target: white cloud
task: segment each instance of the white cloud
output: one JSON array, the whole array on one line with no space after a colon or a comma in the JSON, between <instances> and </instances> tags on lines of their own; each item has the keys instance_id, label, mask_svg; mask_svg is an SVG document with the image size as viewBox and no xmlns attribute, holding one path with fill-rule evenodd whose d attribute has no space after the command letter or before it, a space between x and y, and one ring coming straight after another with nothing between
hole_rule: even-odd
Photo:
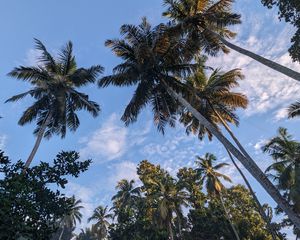
<instances>
[{"instance_id":1,"label":"white cloud","mask_svg":"<svg viewBox=\"0 0 300 240\"><path fill-rule=\"evenodd\" d=\"M4 150L5 146L6 146L7 136L8 135L3 134L1 135L0 136L0 150Z\"/></svg>"},{"instance_id":2,"label":"white cloud","mask_svg":"<svg viewBox=\"0 0 300 240\"><path fill-rule=\"evenodd\" d=\"M277 110L275 113L274 120L277 121L284 119L286 119L288 115L287 109L285 108L284 108Z\"/></svg>"},{"instance_id":3,"label":"white cloud","mask_svg":"<svg viewBox=\"0 0 300 240\"><path fill-rule=\"evenodd\" d=\"M80 205L84 207L81 210L83 217L81 224L78 224L77 228L79 229L84 227L87 226L87 221L88 217L92 215L93 211L97 206L98 204L96 200L95 202L95 197L96 191L94 191L94 189L83 186L75 183L69 182L67 186L66 195L70 197L74 195L76 199L76 200L80 200L82 201Z\"/></svg>"},{"instance_id":4,"label":"white cloud","mask_svg":"<svg viewBox=\"0 0 300 240\"><path fill-rule=\"evenodd\" d=\"M112 160L117 159L121 157L128 151L130 147L142 144L144 141L148 132L150 131L150 124L147 123L145 127L142 131L131 130L121 125L123 123L119 122L119 117L117 114L113 113L102 125L100 128L95 131L89 136L82 138L80 142L85 145L80 151L82 156L89 157L93 157L94 162L103 162Z\"/></svg>"},{"instance_id":5,"label":"white cloud","mask_svg":"<svg viewBox=\"0 0 300 240\"><path fill-rule=\"evenodd\" d=\"M128 161L123 161L123 162L116 164L115 163L112 167L113 169L113 173L109 180L109 181L112 186L116 186L116 183L123 179L131 180L135 180L137 182L139 179L137 173L137 166L135 163Z\"/></svg>"},{"instance_id":6,"label":"white cloud","mask_svg":"<svg viewBox=\"0 0 300 240\"><path fill-rule=\"evenodd\" d=\"M41 55L40 51L36 49L29 49L26 54L26 56L23 62L25 63L23 64L30 66L34 66L38 64L38 59Z\"/></svg>"},{"instance_id":7,"label":"white cloud","mask_svg":"<svg viewBox=\"0 0 300 240\"><path fill-rule=\"evenodd\" d=\"M279 113L278 110L288 106L292 102L300 98L300 83L285 76L233 50L231 50L230 54L222 55L217 58L209 58L208 65L215 68L220 67L225 71L236 68L241 68L246 78L241 83L239 91L247 95L250 101L249 105L245 113L247 117L254 114L264 113L270 110L275 110L275 119L280 120L283 116L283 109ZM292 32L291 28L287 25L284 29L276 33L276 38L274 38L273 32L265 30L263 35L256 31L257 27L251 25L256 24L247 21L245 24L250 24L252 30L249 32L244 32L246 28L240 29L239 35L240 37L234 41L235 44L274 61L300 72L300 65L297 63L293 63L287 51L289 43L288 39ZM259 20L261 26L264 21L266 22L272 18L272 16L266 17L267 18L261 16Z\"/></svg>"},{"instance_id":8,"label":"white cloud","mask_svg":"<svg viewBox=\"0 0 300 240\"><path fill-rule=\"evenodd\" d=\"M173 175L175 175L178 169L184 166L190 167L194 164L195 156L200 154L200 151L203 147L205 141L201 141L193 135L187 136L183 127L178 126L177 131L170 131L170 135L166 135L163 143L157 142L151 142L145 145L140 151L142 155L151 162L155 164L160 163L161 167L168 171Z\"/></svg>"},{"instance_id":9,"label":"white cloud","mask_svg":"<svg viewBox=\"0 0 300 240\"><path fill-rule=\"evenodd\" d=\"M117 158L123 155L126 149L126 137L128 133L126 128L120 127L117 123L117 114L112 114L107 121L103 123L101 127L94 132L90 137L81 140L86 146L80 151L83 156L90 156L88 157L94 156L101 157L108 160L112 160Z\"/></svg>"},{"instance_id":10,"label":"white cloud","mask_svg":"<svg viewBox=\"0 0 300 240\"><path fill-rule=\"evenodd\" d=\"M269 141L266 139L260 139L254 146L255 152L256 154L261 153L262 150L260 149Z\"/></svg>"}]
</instances>

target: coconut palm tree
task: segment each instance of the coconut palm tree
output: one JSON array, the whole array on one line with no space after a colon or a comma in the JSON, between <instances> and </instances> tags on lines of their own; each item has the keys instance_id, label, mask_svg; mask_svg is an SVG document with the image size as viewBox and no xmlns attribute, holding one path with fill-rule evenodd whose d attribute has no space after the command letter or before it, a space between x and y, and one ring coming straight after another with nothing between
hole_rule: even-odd
<instances>
[{"instance_id":1,"label":"coconut palm tree","mask_svg":"<svg viewBox=\"0 0 300 240\"><path fill-rule=\"evenodd\" d=\"M133 204L137 201L140 196L140 188L138 187L134 187L134 185L135 181L133 180L128 181L127 179L121 179L123 180L119 181L116 187L116 189L119 191L112 197L112 201L113 199L115 205L118 205L118 208L126 209L125 208L133 206Z\"/></svg>"},{"instance_id":2,"label":"coconut palm tree","mask_svg":"<svg viewBox=\"0 0 300 240\"><path fill-rule=\"evenodd\" d=\"M68 214L63 217L60 224L61 230L62 228L59 238L59 240L61 240L64 233L65 228L72 228L76 226L77 222L81 223L82 215L83 214L79 211L84 207L80 205L83 202L80 200L76 200L74 195L69 199L70 201L68 209L69 208Z\"/></svg>"},{"instance_id":3,"label":"coconut palm tree","mask_svg":"<svg viewBox=\"0 0 300 240\"><path fill-rule=\"evenodd\" d=\"M269 140L262 148L264 152L269 153L275 162L269 166L266 170L267 173L270 173L270 177L272 177L276 180L278 184L278 188L282 190L287 192L288 199L293 205L296 211L300 214L300 143L294 140L292 136L288 132L286 128L278 128L278 136L275 137Z\"/></svg>"},{"instance_id":4,"label":"coconut palm tree","mask_svg":"<svg viewBox=\"0 0 300 240\"><path fill-rule=\"evenodd\" d=\"M127 125L136 121L139 114L147 105L151 105L154 116L154 120L159 130L163 132L166 123L173 127L179 112L185 110L189 112L223 144L246 168L264 188L288 215L298 228L300 228L300 218L290 207L286 201L275 187L251 158L242 154L219 130L189 103L187 99L196 94L187 87L183 80L194 71L197 64L190 64L189 61L195 56L185 49L186 45L184 39L180 39L172 34L168 30L168 26L161 24L153 28L144 18L142 22L139 26L129 25L123 25L121 28L122 39L107 40L106 45L112 48L113 52L124 61L114 68L113 74L102 78L99 82L99 87L105 87L112 85L122 87L136 85L137 87L131 100L125 109L122 119Z\"/></svg>"},{"instance_id":5,"label":"coconut palm tree","mask_svg":"<svg viewBox=\"0 0 300 240\"><path fill-rule=\"evenodd\" d=\"M215 55L220 51L226 53L230 52L228 48L232 49L253 59L270 68L296 80L300 81L300 73L279 64L238 46L225 39L232 39L237 35L227 27L241 23L240 15L232 12L232 5L235 0L220 0L216 1L200 0L164 0L164 5L168 8L162 15L169 17L176 25L173 32L185 33L190 40L189 43L194 46L198 46L198 50L202 50L209 55Z\"/></svg>"},{"instance_id":6,"label":"coconut palm tree","mask_svg":"<svg viewBox=\"0 0 300 240\"><path fill-rule=\"evenodd\" d=\"M182 211L182 206L188 206L187 201L187 193L183 190L178 188L174 179L167 174L163 178L155 179L151 179L151 190L147 192L147 197L152 204L152 207L156 210L152 212L154 213L153 219L155 223L161 226L165 226L169 234L169 238L172 240L174 239L173 226L174 214L177 218L178 227L179 231L179 237L181 237L182 223L183 214Z\"/></svg>"},{"instance_id":7,"label":"coconut palm tree","mask_svg":"<svg viewBox=\"0 0 300 240\"><path fill-rule=\"evenodd\" d=\"M224 192L226 189L222 182L221 183L221 178L226 181L228 182L232 182L230 178L227 176L217 171L224 167L228 165L229 164L224 163L216 164L218 165L214 165L212 164L216 161L216 157L212 154L208 153L207 152L203 158L198 156L197 157L196 163L199 167L195 170L200 174L201 180L204 184L206 188L207 192L209 196L213 197L217 196L220 200L224 209L225 214L227 219L230 224L235 236L238 240L240 239L237 231L234 225L231 220L229 213L226 207L222 196Z\"/></svg>"},{"instance_id":8,"label":"coconut palm tree","mask_svg":"<svg viewBox=\"0 0 300 240\"><path fill-rule=\"evenodd\" d=\"M189 77L187 79L186 85L196 93L196 98L195 95L186 96L189 103L208 120L219 130L218 125L223 125L223 123L231 123L237 126L239 123L239 117L235 114L235 110L239 108L245 109L247 107L248 101L246 96L240 93L232 91L232 88L239 86L238 80L243 79L243 75L239 69L234 69L225 73L220 71L219 69L213 70L210 76L207 76L203 68L199 67L196 72ZM187 133L196 133L201 141L207 133L208 139L212 138L211 132L188 111L182 113L180 120L186 127Z\"/></svg>"},{"instance_id":9,"label":"coconut palm tree","mask_svg":"<svg viewBox=\"0 0 300 240\"><path fill-rule=\"evenodd\" d=\"M113 215L109 213L108 207L98 206L94 211L91 217L89 219L88 217L88 222L93 221L97 222L93 225L94 227L94 229L99 239L106 239L107 235L107 230L110 224L108 220L113 218Z\"/></svg>"},{"instance_id":10,"label":"coconut palm tree","mask_svg":"<svg viewBox=\"0 0 300 240\"><path fill-rule=\"evenodd\" d=\"M266 169L266 173L278 183L278 188L284 192L286 197L291 204L294 208L295 212L300 213L300 143L294 140L292 136L288 132L286 128L278 128L278 136L275 137L269 140L262 148L263 152L269 153L275 162ZM295 234L297 235L297 239L300 235L300 231L295 229Z\"/></svg>"},{"instance_id":11,"label":"coconut palm tree","mask_svg":"<svg viewBox=\"0 0 300 240\"><path fill-rule=\"evenodd\" d=\"M18 101L29 95L36 101L25 110L18 123L22 126L33 121L36 121L37 126L33 133L37 136L35 144L25 164L25 169L28 168L36 153L43 137L48 138L55 134L64 138L66 134L67 129L74 131L79 127L80 122L76 111L84 110L88 111L94 118L98 115L100 108L98 104L90 100L87 94L78 91L79 88L95 82L96 78L104 69L99 65L88 68L78 68L73 53L73 46L70 41L63 47L56 59L49 53L41 41L35 39L36 49L40 51L40 56L38 60L37 66L28 67L22 66L18 67L11 71L8 75L15 78L28 82L32 85L31 89L25 92L9 98L6 102L11 102Z\"/></svg>"},{"instance_id":12,"label":"coconut palm tree","mask_svg":"<svg viewBox=\"0 0 300 240\"><path fill-rule=\"evenodd\" d=\"M239 122L239 118L235 113L236 109L240 108L244 109L247 107L248 101L246 96L240 93L232 91L232 89L238 87L239 83L238 81L243 79L243 75L239 69L234 69L224 73L217 69L212 71L211 75L207 76L205 71L201 66L193 75L189 77L186 84L195 91L197 92L196 98L193 96L188 100L202 115L220 130L219 125L223 126L228 132L243 154L251 158L247 152L229 127L228 122L238 126ZM203 126L197 119L188 112L183 112L181 116L180 120L186 127L186 132L196 134L201 141L206 134L211 141L212 135L208 129ZM256 195L249 182L242 171L236 163L231 153L226 149L231 160L245 182L257 205L258 210L263 219L265 220L272 235L274 240L276 240L276 234L269 221Z\"/></svg>"}]
</instances>

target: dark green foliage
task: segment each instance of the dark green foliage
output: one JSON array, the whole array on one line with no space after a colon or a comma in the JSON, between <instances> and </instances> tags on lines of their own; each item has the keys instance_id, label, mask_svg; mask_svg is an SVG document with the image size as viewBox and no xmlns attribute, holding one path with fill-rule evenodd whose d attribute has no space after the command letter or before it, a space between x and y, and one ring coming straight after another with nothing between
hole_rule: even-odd
<instances>
[{"instance_id":1,"label":"dark green foliage","mask_svg":"<svg viewBox=\"0 0 300 240\"><path fill-rule=\"evenodd\" d=\"M98 104L90 100L87 94L78 91L79 88L95 82L98 76L104 69L99 65L88 68L78 68L73 53L73 47L72 42L68 42L61 50L57 58L53 58L41 41L35 39L36 45L36 49L40 51L41 55L38 59L38 66L27 67L23 66L17 67L7 75L30 83L33 87L28 91L11 97L5 102L11 102L18 101L29 95L36 100L32 105L25 110L18 123L22 125L36 121L37 126L34 132L36 134L42 129L43 124L47 123L44 136L48 138L55 134L65 137L67 129L74 131L79 127L80 123L77 112L81 110L85 110L90 113L95 117L99 114L100 108ZM50 115L50 121L45 121Z\"/></svg>"},{"instance_id":2,"label":"dark green foliage","mask_svg":"<svg viewBox=\"0 0 300 240\"><path fill-rule=\"evenodd\" d=\"M23 237L30 239L50 239L51 234L57 230L58 226L58 222L64 215L68 214L70 203L70 199L65 197L59 190L64 188L68 182L67 177L71 176L76 178L81 173L87 170L92 160L79 161L79 153L72 151L70 152L62 152L57 155L52 165L43 161L38 165L32 168L28 168L26 172L23 171L24 165L22 161L13 163L5 156L3 152L0 152L0 171L1 175L0 186L0 240L14 240Z\"/></svg>"},{"instance_id":3,"label":"dark green foliage","mask_svg":"<svg viewBox=\"0 0 300 240\"><path fill-rule=\"evenodd\" d=\"M281 190L284 196L287 200L292 205L295 212L300 213L300 151L300 143L292 138L294 137L289 134L286 128L278 128L278 135L269 140L263 147L262 150L270 155L274 161L266 170L270 178L271 178L277 183L277 187ZM291 225L289 219L285 219L282 225ZM278 212L282 212L282 210L278 209ZM300 233L298 230L298 234L300 237Z\"/></svg>"},{"instance_id":4,"label":"dark green foliage","mask_svg":"<svg viewBox=\"0 0 300 240\"><path fill-rule=\"evenodd\" d=\"M141 24L137 26L133 25L123 25L120 30L123 37L119 39L107 40L106 45L122 60L121 64L114 67L113 74L102 78L99 82L99 87L105 87L112 85L120 87L129 86L136 86L135 91L123 114L122 119L126 125L135 122L143 109L147 106L151 107L153 114L153 119L159 131L163 133L166 125L174 126L179 105L175 99L168 93L168 87L177 90L182 90L182 84L177 80L181 77L189 75L195 67L188 62L194 57L190 51L185 50L186 48L185 40L177 37L169 33L167 25L162 24L152 27L144 17Z\"/></svg>"},{"instance_id":5,"label":"dark green foliage","mask_svg":"<svg viewBox=\"0 0 300 240\"><path fill-rule=\"evenodd\" d=\"M134 194L132 190L136 188L133 181L122 180L117 186L129 186L126 191L118 192L114 200L114 211L119 214L116 222L112 223L109 229L109 239L118 240L165 240L169 239L180 240L212 240L219 239L230 240L234 238L232 230L224 211L220 198L215 195L209 195L203 192L202 172L192 168L183 168L178 170L177 179L173 178L170 174L159 166L144 160L138 165L137 172L142 184L140 188L142 192L138 195ZM231 220L237 228L241 239L246 240L270 240L271 237L265 227L265 223L257 211L254 200L248 190L241 185L237 185L228 189L224 189L223 199L225 204L231 215ZM126 199L131 199L136 196L135 201L128 201L120 208L116 201L120 200L122 196L127 196ZM173 238L171 238L170 231L168 223L171 223L171 228L173 232ZM186 214L180 211L183 206L186 206ZM184 204L188 202L188 206Z\"/></svg>"},{"instance_id":6,"label":"dark green foliage","mask_svg":"<svg viewBox=\"0 0 300 240\"><path fill-rule=\"evenodd\" d=\"M258 240L268 240L272 237L268 234L264 223L256 209L255 204L248 191L243 186L239 185L228 189L226 194L223 195L226 206L230 211L233 222L237 228L239 235L241 239ZM223 208L219 200L216 198L214 199L209 199L207 205L202 205L201 207L191 210L188 216L192 225L191 234L190 232L191 239L221 239L222 236L224 240L230 240L234 238L229 224L225 217Z\"/></svg>"},{"instance_id":7,"label":"dark green foliage","mask_svg":"<svg viewBox=\"0 0 300 240\"><path fill-rule=\"evenodd\" d=\"M269 8L271 8L275 6L279 8L278 9L279 19L282 19L289 23L290 23L297 29L294 35L291 40L292 45L289 49L290 56L292 57L293 61L300 61L300 4L299 0L262 0L262 3Z\"/></svg>"}]
</instances>

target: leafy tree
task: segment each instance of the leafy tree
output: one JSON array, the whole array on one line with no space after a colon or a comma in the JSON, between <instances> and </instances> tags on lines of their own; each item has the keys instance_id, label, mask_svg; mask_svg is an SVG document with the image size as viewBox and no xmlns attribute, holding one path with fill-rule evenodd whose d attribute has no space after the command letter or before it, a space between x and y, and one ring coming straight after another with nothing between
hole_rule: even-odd
<instances>
[{"instance_id":1,"label":"leafy tree","mask_svg":"<svg viewBox=\"0 0 300 240\"><path fill-rule=\"evenodd\" d=\"M95 82L97 77L104 69L100 66L93 66L89 68L78 68L73 53L73 46L70 41L64 46L56 59L49 53L41 41L35 39L36 45L36 49L40 51L41 55L38 59L37 66L28 67L22 66L16 68L7 75L30 83L33 87L28 91L11 97L5 102L11 102L18 101L29 95L35 99L35 103L25 110L18 123L22 125L36 121L37 126L33 133L37 136L35 144L25 164L25 168L29 167L37 151L43 137L49 138L54 134L60 135L64 139L67 129L74 131L79 127L80 123L77 113L80 110L86 110L95 117L99 114L100 108L96 102L90 101L88 95L77 90L79 88Z\"/></svg>"},{"instance_id":2,"label":"leafy tree","mask_svg":"<svg viewBox=\"0 0 300 240\"><path fill-rule=\"evenodd\" d=\"M279 11L279 19L283 19L287 22L292 24L297 30L291 40L292 44L292 45L289 49L290 56L291 56L294 61L300 61L300 5L298 0L262 0L262 3L269 8L271 8L274 6L278 7Z\"/></svg>"},{"instance_id":3,"label":"leafy tree","mask_svg":"<svg viewBox=\"0 0 300 240\"><path fill-rule=\"evenodd\" d=\"M270 240L271 238L267 231L263 220L256 209L255 204L248 190L244 186L238 185L227 189L226 194L223 195L224 203L230 212L231 220L238 230L241 239L254 240ZM219 199L213 198L208 201L208 203L196 209L191 209L188 216L191 223L192 227L187 239L220 239L229 240L233 239L229 224L226 218L222 204ZM284 237L279 239L285 239Z\"/></svg>"},{"instance_id":4,"label":"leafy tree","mask_svg":"<svg viewBox=\"0 0 300 240\"><path fill-rule=\"evenodd\" d=\"M159 130L163 132L166 125L174 126L176 117L181 110L185 108L205 126L246 168L264 188L288 215L293 222L300 228L300 218L291 208L279 192L250 157L241 153L218 129L191 105L184 97L196 94L185 86L184 81L184 77L189 74L195 69L195 65L188 63L195 56L183 46L185 46L185 39L180 39L172 34L168 30L168 26L161 24L153 29L145 18L139 26L129 25L121 26L122 39L107 40L106 45L112 48L113 52L124 61L113 69L113 74L102 78L99 82L99 87L106 87L109 85L115 85L119 87L137 85L135 92L122 117L122 119L127 125L136 121L139 114L147 105L151 105L154 115L154 121L157 125Z\"/></svg>"},{"instance_id":5,"label":"leafy tree","mask_svg":"<svg viewBox=\"0 0 300 240\"><path fill-rule=\"evenodd\" d=\"M87 170L91 162L90 160L83 161L79 161L79 153L73 151L69 152L62 152L58 154L54 160L53 165L43 162L33 168L28 168L26 172L23 172L24 164L21 160L13 163L5 156L3 152L0 153L0 172L2 176L0 182L0 239L17 239L21 237L31 239L50 239L51 235L57 231L58 227L57 223L65 216L69 214L71 201L60 192L60 189L65 187L68 182L67 177L78 177L80 173Z\"/></svg>"},{"instance_id":6,"label":"leafy tree","mask_svg":"<svg viewBox=\"0 0 300 240\"><path fill-rule=\"evenodd\" d=\"M182 168L178 170L177 176L178 180L177 185L180 189L185 189L188 193L187 199L192 208L197 208L203 205L206 200L206 196L205 195L202 191L203 187L202 185L203 185L202 181L199 179L199 175L196 170L195 170L191 168Z\"/></svg>"},{"instance_id":7,"label":"leafy tree","mask_svg":"<svg viewBox=\"0 0 300 240\"><path fill-rule=\"evenodd\" d=\"M108 220L113 218L113 215L109 213L108 208L109 207L98 206L94 211L92 216L89 219L88 217L88 222L93 221L97 222L93 225L93 227L95 232L96 232L98 239L106 239L107 235L107 230L110 224L108 221Z\"/></svg>"},{"instance_id":8,"label":"leafy tree","mask_svg":"<svg viewBox=\"0 0 300 240\"><path fill-rule=\"evenodd\" d=\"M229 53L229 48L247 56L274 70L286 75L296 80L300 81L300 73L279 64L254 53L238 46L227 40L235 37L237 34L229 29L230 26L240 24L241 22L239 14L232 12L232 4L235 0L202 1L204 0L164 0L164 4L168 8L162 15L169 17L176 24L173 29L173 33L178 34L186 34L189 40L187 48L201 50L210 55L215 55L221 51L225 53Z\"/></svg>"}]
</instances>

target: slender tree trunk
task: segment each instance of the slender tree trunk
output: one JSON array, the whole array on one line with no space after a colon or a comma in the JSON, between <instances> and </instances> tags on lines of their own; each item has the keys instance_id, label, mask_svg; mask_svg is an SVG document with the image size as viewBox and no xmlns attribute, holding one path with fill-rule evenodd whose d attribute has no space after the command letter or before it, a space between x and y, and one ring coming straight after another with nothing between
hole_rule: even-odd
<instances>
[{"instance_id":1,"label":"slender tree trunk","mask_svg":"<svg viewBox=\"0 0 300 240\"><path fill-rule=\"evenodd\" d=\"M25 164L24 169L27 169L30 165L33 160L34 157L39 147L41 142L46 129L48 124L49 124L53 113L49 112L39 131L37 135L36 141L34 146Z\"/></svg>"},{"instance_id":2,"label":"slender tree trunk","mask_svg":"<svg viewBox=\"0 0 300 240\"><path fill-rule=\"evenodd\" d=\"M174 240L174 238L172 226L171 221L169 221L168 225L168 229L170 240Z\"/></svg>"},{"instance_id":3,"label":"slender tree trunk","mask_svg":"<svg viewBox=\"0 0 300 240\"><path fill-rule=\"evenodd\" d=\"M238 159L251 174L263 187L269 194L283 211L285 212L296 227L296 228L300 229L300 217L295 213L291 207L271 182L265 175L252 159L249 158L241 153L223 134L215 128L215 126L211 123L184 99L181 94L179 94L165 84L170 95L171 95L176 99L193 114L193 116L205 126L224 146L227 149Z\"/></svg>"},{"instance_id":4,"label":"slender tree trunk","mask_svg":"<svg viewBox=\"0 0 300 240\"><path fill-rule=\"evenodd\" d=\"M222 205L227 219L234 233L236 239L239 240L240 240L239 234L238 233L232 221L228 211L225 205L222 195L221 191L219 194L219 197Z\"/></svg>"},{"instance_id":5,"label":"slender tree trunk","mask_svg":"<svg viewBox=\"0 0 300 240\"><path fill-rule=\"evenodd\" d=\"M263 57L250 51L240 47L228 41L218 34L208 29L205 30L207 30L213 35L220 40L223 44L232 49L255 60L260 63L270 68L287 76L298 81L300 81L300 73L282 65L270 60Z\"/></svg>"},{"instance_id":6,"label":"slender tree trunk","mask_svg":"<svg viewBox=\"0 0 300 240\"><path fill-rule=\"evenodd\" d=\"M179 239L182 239L182 224L181 222L182 216L183 215L178 212L180 211L176 211L177 219L178 223L179 235Z\"/></svg>"},{"instance_id":7,"label":"slender tree trunk","mask_svg":"<svg viewBox=\"0 0 300 240\"><path fill-rule=\"evenodd\" d=\"M252 196L255 202L259 213L265 222L269 231L271 235L273 240L277 240L277 234L273 227L272 228L271 223L264 210L263 207L257 197L249 182L246 177L233 158L230 152L226 149L230 158L234 165L235 166L242 177Z\"/></svg>"},{"instance_id":8,"label":"slender tree trunk","mask_svg":"<svg viewBox=\"0 0 300 240\"><path fill-rule=\"evenodd\" d=\"M61 240L64 232L65 226L64 224L60 235L59 238L59 240Z\"/></svg>"},{"instance_id":9,"label":"slender tree trunk","mask_svg":"<svg viewBox=\"0 0 300 240\"><path fill-rule=\"evenodd\" d=\"M296 192L295 196L296 194L294 201L295 211L298 213L300 213L300 159L298 158L294 160L296 161L295 164L295 186Z\"/></svg>"},{"instance_id":10,"label":"slender tree trunk","mask_svg":"<svg viewBox=\"0 0 300 240\"><path fill-rule=\"evenodd\" d=\"M242 177L249 190L252 195L253 198L256 203L258 211L263 219L266 223L268 229L272 236L272 240L276 240L278 236L276 232L272 226L270 220L267 216L262 206L255 193L246 177L242 171L238 166L235 161L232 155L228 149L226 149L227 153L228 153L229 157L238 171ZM220 115L214 108L210 102L209 103L209 104L211 108L217 116L220 121L232 138L237 145L238 147L245 156L252 159L252 161L254 161L240 143L233 133L230 128L224 120Z\"/></svg>"}]
</instances>

